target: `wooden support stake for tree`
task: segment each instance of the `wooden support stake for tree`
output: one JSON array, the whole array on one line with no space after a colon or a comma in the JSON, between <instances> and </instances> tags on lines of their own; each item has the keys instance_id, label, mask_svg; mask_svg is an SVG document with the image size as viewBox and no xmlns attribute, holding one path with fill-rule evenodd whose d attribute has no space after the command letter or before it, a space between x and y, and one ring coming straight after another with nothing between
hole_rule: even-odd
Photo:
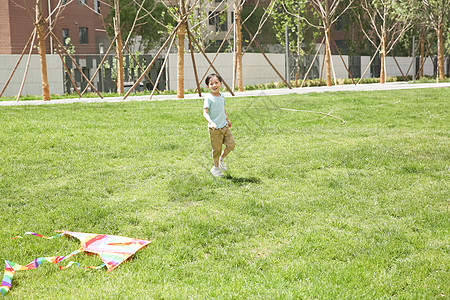
<instances>
[{"instance_id":1,"label":"wooden support stake for tree","mask_svg":"<svg viewBox=\"0 0 450 300\"><path fill-rule=\"evenodd\" d=\"M154 86L151 94L149 100L151 100L157 87L157 83L158 84L163 71L169 56L171 48L172 48L174 41L176 37L177 36L173 36L172 40L169 46L169 48L166 54L164 61L157 78L156 80L156 84Z\"/></svg>"},{"instance_id":2,"label":"wooden support stake for tree","mask_svg":"<svg viewBox=\"0 0 450 300\"><path fill-rule=\"evenodd\" d=\"M198 78L197 70L196 65L192 43L190 35L188 35L188 38L189 46L191 54L191 58L193 65L194 73L197 87L198 93L200 97L202 96L201 93L200 84ZM187 28L189 28L187 24L186 27Z\"/></svg>"},{"instance_id":3,"label":"wooden support stake for tree","mask_svg":"<svg viewBox=\"0 0 450 300\"><path fill-rule=\"evenodd\" d=\"M420 67L418 71L413 76L414 79L417 79L420 74L423 74L423 68L424 64L426 61L428 57L429 48L426 51L423 59L421 59ZM410 66L408 70L407 74L409 74L409 71L414 62L414 58L411 62Z\"/></svg>"},{"instance_id":4,"label":"wooden support stake for tree","mask_svg":"<svg viewBox=\"0 0 450 300\"><path fill-rule=\"evenodd\" d=\"M261 52L264 57L272 68L276 73L279 76L289 89L292 89L291 85L287 82L285 78L281 75L266 55L260 44L254 39L255 44ZM243 24L244 29L246 30L249 35L252 40L253 38L253 36L245 24Z\"/></svg>"},{"instance_id":5,"label":"wooden support stake for tree","mask_svg":"<svg viewBox=\"0 0 450 300\"><path fill-rule=\"evenodd\" d=\"M148 65L143 74L141 74L141 75L135 83L130 89L124 96L123 100L125 100L129 95L134 88L138 85L145 75L150 69L153 65L156 60L170 40L176 33L181 23L177 23L179 24L174 28L172 32L166 40L152 60L150 64ZM158 83L159 82L156 82L156 86Z\"/></svg>"},{"instance_id":6,"label":"wooden support stake for tree","mask_svg":"<svg viewBox=\"0 0 450 300\"><path fill-rule=\"evenodd\" d=\"M142 72L144 71L144 70L137 60L131 52L127 45L125 45L125 48L130 55L133 59L134 61ZM155 86L155 85L151 79L148 75L147 73L145 74L146 78L150 81L149 82ZM156 91L160 92L161 91L157 88L156 87Z\"/></svg>"},{"instance_id":7,"label":"wooden support stake for tree","mask_svg":"<svg viewBox=\"0 0 450 300\"><path fill-rule=\"evenodd\" d=\"M402 75L404 80L406 81L407 79L402 70L396 58L392 52L391 54L396 64Z\"/></svg>"},{"instance_id":8,"label":"wooden support stake for tree","mask_svg":"<svg viewBox=\"0 0 450 300\"><path fill-rule=\"evenodd\" d=\"M82 93L81 95L80 93L70 72L70 71L67 66L62 55L61 54L60 50L58 47L57 52L63 64L67 74L68 74L74 88L77 92L80 98L82 97Z\"/></svg>"},{"instance_id":9,"label":"wooden support stake for tree","mask_svg":"<svg viewBox=\"0 0 450 300\"><path fill-rule=\"evenodd\" d=\"M202 53L205 58L216 73L217 74L220 76L219 72L217 70L213 65L202 48L201 47L193 35L190 31L191 30L187 29L187 33L191 36L192 39L195 43L199 49ZM226 87L233 97L234 96L235 96L234 92L233 92L225 81L225 79L223 82ZM223 78L222 75L221 77Z\"/></svg>"},{"instance_id":10,"label":"wooden support stake for tree","mask_svg":"<svg viewBox=\"0 0 450 300\"><path fill-rule=\"evenodd\" d=\"M103 97L100 92L96 89L85 75L82 70L76 62L75 60L67 51L63 46L63 45L59 40L57 37L49 27L48 28L50 33L56 41L59 46L63 50L65 54L69 56L69 57L80 72L82 76L87 82L94 90L99 96L99 97L103 99ZM48 23L47 25L48 27Z\"/></svg>"},{"instance_id":11,"label":"wooden support stake for tree","mask_svg":"<svg viewBox=\"0 0 450 300\"><path fill-rule=\"evenodd\" d=\"M245 55L247 53L254 41L254 39L251 39L250 43L248 45L242 54L243 55ZM256 36L256 33L255 34Z\"/></svg>"},{"instance_id":12,"label":"wooden support stake for tree","mask_svg":"<svg viewBox=\"0 0 450 300\"><path fill-rule=\"evenodd\" d=\"M425 30L423 27L421 31L420 44L420 64L422 64L422 63L425 58L424 59L425 45ZM422 70L419 75L421 78L424 75L423 70Z\"/></svg>"},{"instance_id":13,"label":"wooden support stake for tree","mask_svg":"<svg viewBox=\"0 0 450 300\"><path fill-rule=\"evenodd\" d=\"M31 52L32 54L33 47L37 33L37 29L35 28L33 35L32 42L31 41L28 57L26 67L24 73L23 79L18 93L16 101L18 102L22 92L26 78L28 72L31 56Z\"/></svg>"},{"instance_id":14,"label":"wooden support stake for tree","mask_svg":"<svg viewBox=\"0 0 450 300\"><path fill-rule=\"evenodd\" d=\"M415 73L415 78L416 80L423 69L425 63L428 58L428 56L425 56L425 58L422 63L417 73L416 75ZM430 59L431 60L432 60L431 56Z\"/></svg>"},{"instance_id":15,"label":"wooden support stake for tree","mask_svg":"<svg viewBox=\"0 0 450 300\"><path fill-rule=\"evenodd\" d=\"M107 56L111 50L113 45L115 41L118 37L118 35L115 35L114 39L111 41L110 45L107 50L100 63L97 67L97 68L94 74L89 82L89 83L93 83L92 82L98 73L100 71L103 64L107 57ZM88 84L84 89L81 94L84 95L88 88Z\"/></svg>"},{"instance_id":16,"label":"wooden support stake for tree","mask_svg":"<svg viewBox=\"0 0 450 300\"><path fill-rule=\"evenodd\" d=\"M214 63L220 52L220 51L228 37L231 32L231 31L233 28L231 25L230 28L227 33L225 37L222 41L222 42L217 51L215 55L212 60L212 63ZM208 73L211 68L211 66L208 66L208 67L204 74L199 82L203 82L204 78L206 77Z\"/></svg>"},{"instance_id":17,"label":"wooden support stake for tree","mask_svg":"<svg viewBox=\"0 0 450 300\"><path fill-rule=\"evenodd\" d=\"M20 63L32 39L35 34L35 30L37 29L34 29L29 38L24 48L23 49L21 54L14 68L11 73L2 90L0 94L0 98L1 97L9 84L12 78Z\"/></svg>"},{"instance_id":18,"label":"wooden support stake for tree","mask_svg":"<svg viewBox=\"0 0 450 300\"><path fill-rule=\"evenodd\" d=\"M356 83L353 77L346 64L338 47L334 39L332 39L333 43L337 50L344 65L348 73L352 80L353 84L357 85L356 84Z\"/></svg>"},{"instance_id":19,"label":"wooden support stake for tree","mask_svg":"<svg viewBox=\"0 0 450 300\"><path fill-rule=\"evenodd\" d=\"M406 76L408 76L410 70L413 64L414 60L414 57L411 61L411 62L406 73ZM414 79L414 74L413 77Z\"/></svg>"},{"instance_id":20,"label":"wooden support stake for tree","mask_svg":"<svg viewBox=\"0 0 450 300\"><path fill-rule=\"evenodd\" d=\"M320 84L322 83L323 77L323 72L325 64L326 55L323 56L321 71L320 76Z\"/></svg>"},{"instance_id":21,"label":"wooden support stake for tree","mask_svg":"<svg viewBox=\"0 0 450 300\"><path fill-rule=\"evenodd\" d=\"M375 53L369 63L363 74L359 80L358 83L359 84L365 75L371 64L378 53L380 48L381 44L380 44L375 52Z\"/></svg>"},{"instance_id":22,"label":"wooden support stake for tree","mask_svg":"<svg viewBox=\"0 0 450 300\"><path fill-rule=\"evenodd\" d=\"M311 70L317 56L324 42L325 38L323 38L320 45L317 50L313 59L307 71L308 72L306 72L301 85L300 88L302 88L310 71Z\"/></svg>"}]
</instances>

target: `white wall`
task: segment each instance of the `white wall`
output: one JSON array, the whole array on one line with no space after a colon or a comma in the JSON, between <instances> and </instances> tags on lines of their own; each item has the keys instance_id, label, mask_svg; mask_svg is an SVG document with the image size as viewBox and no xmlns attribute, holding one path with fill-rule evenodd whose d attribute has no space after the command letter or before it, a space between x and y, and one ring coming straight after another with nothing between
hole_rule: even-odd
<instances>
[{"instance_id":1,"label":"white wall","mask_svg":"<svg viewBox=\"0 0 450 300\"><path fill-rule=\"evenodd\" d=\"M412 75L414 72L413 67L411 64L412 62L412 58L402 57L396 57L396 59L397 63L396 63L393 57L386 57L386 66L387 76L402 76L402 71L405 76L406 76L406 74ZM400 71L399 67L400 66L401 70L401 71ZM409 72L408 71L409 68Z\"/></svg>"},{"instance_id":2,"label":"white wall","mask_svg":"<svg viewBox=\"0 0 450 300\"><path fill-rule=\"evenodd\" d=\"M280 82L281 80L262 55L258 53L246 53L243 58L243 68L244 85L249 85L272 82ZM48 79L49 77L50 92L54 94L61 94L64 92L63 85L63 66L58 55L47 55ZM32 55L26 82L23 90L22 95L42 95L41 77L40 68L40 61L38 55ZM232 85L233 53L220 53L213 65L223 77L227 84L231 87ZM2 89L16 64L20 56L18 55L0 55L0 89ZM3 96L13 96L18 94L23 76L28 55L25 55L22 60ZM190 54L185 54L185 89L192 89L196 88L194 73ZM169 88L176 91L177 53L169 54L168 70L170 81ZM277 54L271 53L267 55L280 74L285 75L285 58L284 54ZM340 57L334 54L332 58L334 64L335 72L337 78L349 78L348 74ZM209 66L202 54L195 54L196 65L199 78L201 78ZM387 76L400 76L401 73L392 57L387 57ZM412 61L412 57L397 57L397 60L405 76ZM433 75L433 62L428 58L424 64L424 75ZM372 58L371 57L363 56L361 59L361 76ZM364 78L371 78L370 69L364 74ZM212 60L215 54L213 53L207 53L208 58ZM317 59L321 64L323 60L323 56L319 55ZM348 56L343 56L344 60L348 67ZM414 72L413 67L411 67L408 74L410 75ZM211 68L207 74L215 72ZM206 86L202 81L201 86Z\"/></svg>"},{"instance_id":3,"label":"white wall","mask_svg":"<svg viewBox=\"0 0 450 300\"><path fill-rule=\"evenodd\" d=\"M412 75L414 72L413 66L410 67L413 57L396 57L399 67L396 63L393 57L389 56L386 59L386 71L388 77L400 76L405 75ZM336 77L341 79L346 78L350 78L346 69L339 55L332 55L332 59L335 73ZM434 70L432 61L428 58L424 65L424 75L432 76ZM366 56L361 56L361 77L369 64L372 57ZM371 78L370 66L362 78ZM343 54L343 57L348 69L349 65L349 57ZM321 69L321 65L323 61L323 55L318 55L318 59ZM400 71L399 66L400 67L402 71ZM325 73L325 67L324 70ZM333 78L333 72L332 75Z\"/></svg>"},{"instance_id":4,"label":"white wall","mask_svg":"<svg viewBox=\"0 0 450 300\"><path fill-rule=\"evenodd\" d=\"M361 77L364 78L371 78L370 69L370 67L368 68L370 62L372 58L373 57L363 56L361 58ZM347 60L348 62L348 58L347 56ZM367 68L367 72L366 70Z\"/></svg>"},{"instance_id":5,"label":"white wall","mask_svg":"<svg viewBox=\"0 0 450 300\"><path fill-rule=\"evenodd\" d=\"M39 55L32 55L24 87L21 95L42 95L40 60ZM46 55L47 63L48 76L50 93L57 94L63 94L63 67L60 59L58 55ZM28 57L26 54L22 59L9 84L2 96L14 96L18 94L23 78ZM0 55L0 89L3 89L4 86L21 55Z\"/></svg>"},{"instance_id":6,"label":"white wall","mask_svg":"<svg viewBox=\"0 0 450 300\"><path fill-rule=\"evenodd\" d=\"M281 80L262 55L255 53L246 53L243 57L243 71L244 85L263 83L267 83L272 81L277 82ZM232 87L233 69L233 53L220 53L213 64L219 73L230 87ZM192 89L196 88L194 72L191 56L190 54L185 54L185 68L184 72L185 78L185 89ZM170 82L169 85L170 89L176 90L177 84L177 53L169 54L168 70ZM284 75L285 69L285 63L284 54L266 54L272 63L276 68L280 74ZM202 78L209 66L208 62L201 53L194 55L198 75L200 80ZM211 62L215 55L214 53L207 53L208 58ZM214 73L212 67L206 74ZM200 86L205 87L204 79Z\"/></svg>"}]
</instances>

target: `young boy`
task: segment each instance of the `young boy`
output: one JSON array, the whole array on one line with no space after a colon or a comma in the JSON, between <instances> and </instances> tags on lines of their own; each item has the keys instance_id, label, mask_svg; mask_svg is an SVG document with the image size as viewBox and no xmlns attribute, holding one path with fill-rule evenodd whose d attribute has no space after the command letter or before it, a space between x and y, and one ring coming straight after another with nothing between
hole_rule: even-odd
<instances>
[{"instance_id":1,"label":"young boy","mask_svg":"<svg viewBox=\"0 0 450 300\"><path fill-rule=\"evenodd\" d=\"M209 74L205 81L207 88L212 92L205 97L203 108L203 115L208 122L210 141L211 139L212 150L214 165L211 170L211 173L216 177L223 177L222 172L227 170L223 160L235 147L235 142L229 128L232 126L225 109L225 101L224 97L220 92L223 80L218 74ZM226 146L222 152L222 143Z\"/></svg>"}]
</instances>

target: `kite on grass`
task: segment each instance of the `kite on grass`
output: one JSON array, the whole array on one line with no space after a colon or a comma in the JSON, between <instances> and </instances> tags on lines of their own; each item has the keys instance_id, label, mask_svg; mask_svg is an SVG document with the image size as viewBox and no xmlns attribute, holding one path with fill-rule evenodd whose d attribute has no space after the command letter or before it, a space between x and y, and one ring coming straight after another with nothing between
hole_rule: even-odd
<instances>
[{"instance_id":1,"label":"kite on grass","mask_svg":"<svg viewBox=\"0 0 450 300\"><path fill-rule=\"evenodd\" d=\"M85 267L91 269L98 269L107 266L108 272L112 270L139 250L150 243L151 241L137 239L126 237L110 235L63 231L59 234L51 237L46 237L36 233L30 232L26 232L25 234L39 237L47 239L52 239L64 235L71 236L79 239L81 243L81 247L77 250L65 256L41 257L35 259L27 265L22 266L5 259L5 273L0 288L0 294L4 295L10 290L13 277L16 271L36 269L45 261L53 263L58 263L73 256L78 253L83 252L94 253L99 255L104 263L99 266ZM70 267L75 262L71 262L65 267L59 267L62 269Z\"/></svg>"}]
</instances>

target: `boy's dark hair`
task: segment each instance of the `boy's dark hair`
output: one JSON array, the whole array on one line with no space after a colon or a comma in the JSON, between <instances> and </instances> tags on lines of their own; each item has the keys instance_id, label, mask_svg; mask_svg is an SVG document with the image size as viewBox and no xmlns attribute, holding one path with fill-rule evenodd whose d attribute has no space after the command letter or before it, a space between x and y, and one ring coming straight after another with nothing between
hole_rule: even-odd
<instances>
[{"instance_id":1,"label":"boy's dark hair","mask_svg":"<svg viewBox=\"0 0 450 300\"><path fill-rule=\"evenodd\" d=\"M219 81L220 82L222 83L223 81L222 77L220 75L212 73L213 74L209 74L206 78L205 81L206 85L209 85L210 80L214 77L216 77Z\"/></svg>"}]
</instances>

